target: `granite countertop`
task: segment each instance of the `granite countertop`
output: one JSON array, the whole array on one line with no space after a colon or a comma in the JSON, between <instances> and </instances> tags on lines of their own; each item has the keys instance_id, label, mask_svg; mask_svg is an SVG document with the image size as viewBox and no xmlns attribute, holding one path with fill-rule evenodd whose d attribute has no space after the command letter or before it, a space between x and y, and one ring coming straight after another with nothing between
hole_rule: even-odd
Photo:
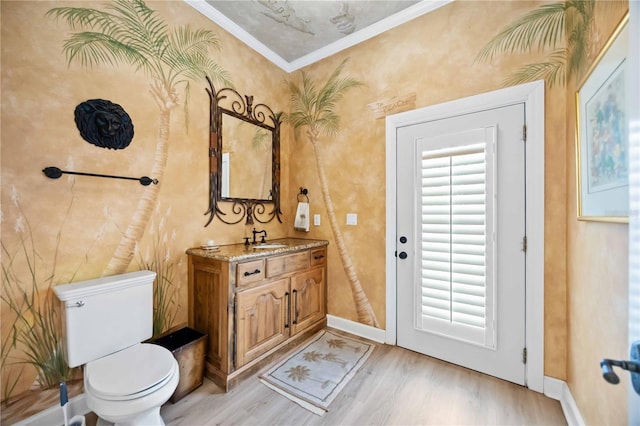
<instances>
[{"instance_id":1,"label":"granite countertop","mask_svg":"<svg viewBox=\"0 0 640 426\"><path fill-rule=\"evenodd\" d=\"M262 257L269 256L276 254L285 254L328 245L330 243L325 240L318 240L294 238L283 238L279 239L269 240L265 244L284 244L283 246L266 248L256 248L260 244L246 246L241 243L238 244L224 245L219 246L219 250L209 250L198 247L186 249L187 254L230 262Z\"/></svg>"}]
</instances>

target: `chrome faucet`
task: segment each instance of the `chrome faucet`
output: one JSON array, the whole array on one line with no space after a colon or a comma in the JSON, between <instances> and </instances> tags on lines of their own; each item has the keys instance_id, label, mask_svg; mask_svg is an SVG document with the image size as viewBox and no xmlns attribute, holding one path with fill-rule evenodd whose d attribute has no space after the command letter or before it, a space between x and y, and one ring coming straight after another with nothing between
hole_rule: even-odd
<instances>
[{"instance_id":1,"label":"chrome faucet","mask_svg":"<svg viewBox=\"0 0 640 426\"><path fill-rule=\"evenodd\" d=\"M260 242L261 243L263 244L266 243L265 238L267 237L267 233L266 230L263 230L257 231L255 227L252 232L253 234L253 244L258 244L257 240L256 239L256 235L258 235L262 234Z\"/></svg>"}]
</instances>

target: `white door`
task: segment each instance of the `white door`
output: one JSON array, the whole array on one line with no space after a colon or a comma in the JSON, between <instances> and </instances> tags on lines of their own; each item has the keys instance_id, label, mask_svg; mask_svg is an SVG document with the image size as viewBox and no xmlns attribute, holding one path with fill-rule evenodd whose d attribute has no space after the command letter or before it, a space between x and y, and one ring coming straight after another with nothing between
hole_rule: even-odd
<instances>
[{"instance_id":1,"label":"white door","mask_svg":"<svg viewBox=\"0 0 640 426\"><path fill-rule=\"evenodd\" d=\"M523 134L525 119L525 104L518 104L402 127L397 130L397 239L397 342L399 346L520 384L525 384L525 161Z\"/></svg>"}]
</instances>

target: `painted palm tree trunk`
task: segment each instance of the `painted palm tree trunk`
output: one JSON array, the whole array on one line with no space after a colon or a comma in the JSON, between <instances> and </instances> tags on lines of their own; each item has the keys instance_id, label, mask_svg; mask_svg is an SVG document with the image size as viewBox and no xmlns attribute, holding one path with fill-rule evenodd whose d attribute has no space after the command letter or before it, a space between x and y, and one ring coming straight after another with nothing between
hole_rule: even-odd
<instances>
[{"instance_id":1,"label":"painted palm tree trunk","mask_svg":"<svg viewBox=\"0 0 640 426\"><path fill-rule=\"evenodd\" d=\"M144 234L145 229L154 210L167 161L170 130L171 109L162 105L172 105L171 101L159 104L161 113L157 141L151 175L154 178L159 180L159 184L146 186L128 226L121 238L119 243L103 273L106 276L124 273L132 261L137 244Z\"/></svg>"},{"instance_id":2,"label":"painted palm tree trunk","mask_svg":"<svg viewBox=\"0 0 640 426\"><path fill-rule=\"evenodd\" d=\"M346 273L355 303L358 321L364 324L373 326L379 328L380 326L375 314L363 289L349 255L336 217L322 160L321 147L318 141L319 131L308 130L308 137L314 149L316 159L316 163L321 189L331 228L342 264Z\"/></svg>"},{"instance_id":3,"label":"painted palm tree trunk","mask_svg":"<svg viewBox=\"0 0 640 426\"><path fill-rule=\"evenodd\" d=\"M200 29L192 31L187 25L171 31L161 18L141 0L114 0L105 6L109 11L86 8L63 7L50 9L46 15L65 20L72 29L83 29L66 40L64 48L70 63L74 60L87 67L102 64L130 63L150 77L151 93L160 111L159 129L151 174L160 184L145 187L134 214L102 275L111 275L125 272L132 261L137 244L142 237L156 204L167 161L171 112L178 102L178 87L184 87L185 105L188 101L189 81L202 81L206 75L228 85L228 73L209 58L209 48L219 48L217 37L210 30Z\"/></svg>"},{"instance_id":4,"label":"painted palm tree trunk","mask_svg":"<svg viewBox=\"0 0 640 426\"><path fill-rule=\"evenodd\" d=\"M364 324L379 327L378 321L363 289L349 255L336 217L323 164L321 149L318 138L321 132L330 135L336 134L339 129L340 116L336 112L337 102L343 98L345 92L352 88L363 86L362 82L350 77L340 77L347 60L346 58L334 71L319 91L314 81L302 70L302 87L292 82L288 83L292 110L287 119L296 130L306 126L309 140L314 148L317 168L326 209L338 252L348 279L356 307L358 321Z\"/></svg>"}]
</instances>

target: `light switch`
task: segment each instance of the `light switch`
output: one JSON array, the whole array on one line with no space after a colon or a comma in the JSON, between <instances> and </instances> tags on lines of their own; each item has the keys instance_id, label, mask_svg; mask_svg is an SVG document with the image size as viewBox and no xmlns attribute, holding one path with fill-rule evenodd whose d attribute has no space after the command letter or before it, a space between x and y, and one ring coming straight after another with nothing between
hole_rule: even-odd
<instances>
[{"instance_id":1,"label":"light switch","mask_svg":"<svg viewBox=\"0 0 640 426\"><path fill-rule=\"evenodd\" d=\"M349 225L357 225L357 214L355 213L347 213L346 218L346 224Z\"/></svg>"},{"instance_id":2,"label":"light switch","mask_svg":"<svg viewBox=\"0 0 640 426\"><path fill-rule=\"evenodd\" d=\"M314 226L320 226L321 222L320 214L314 214Z\"/></svg>"}]
</instances>

